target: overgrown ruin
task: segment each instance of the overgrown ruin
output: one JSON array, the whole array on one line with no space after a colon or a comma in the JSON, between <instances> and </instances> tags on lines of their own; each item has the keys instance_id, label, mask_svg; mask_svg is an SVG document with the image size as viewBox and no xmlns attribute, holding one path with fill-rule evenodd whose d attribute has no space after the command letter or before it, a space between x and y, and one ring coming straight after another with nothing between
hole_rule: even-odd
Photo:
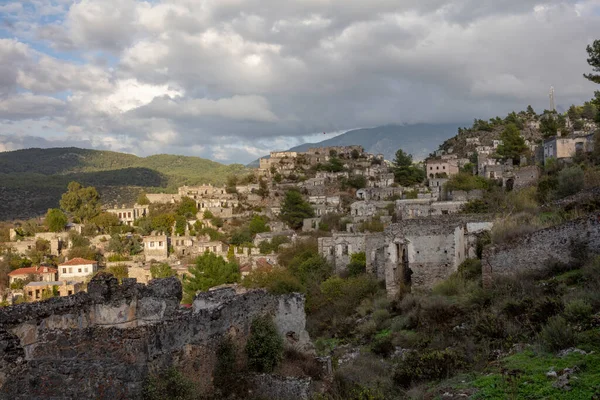
<instances>
[{"instance_id":1,"label":"overgrown ruin","mask_svg":"<svg viewBox=\"0 0 600 400\"><path fill-rule=\"evenodd\" d=\"M178 278L155 279L146 286L136 283L135 279L124 279L121 285L111 274L100 274L88 284L88 292L41 302L23 304L0 309L0 399L122 399L141 398L144 382L151 373L175 366L196 382L203 392L212 390L212 374L216 361L216 350L220 342L228 335L241 349L249 335L251 322L255 317L266 314L272 316L281 335L298 349L310 349L310 342L305 327L304 296L297 294L273 296L260 289L238 293L230 286L198 294L191 308L180 307L182 288Z\"/></svg>"}]
</instances>

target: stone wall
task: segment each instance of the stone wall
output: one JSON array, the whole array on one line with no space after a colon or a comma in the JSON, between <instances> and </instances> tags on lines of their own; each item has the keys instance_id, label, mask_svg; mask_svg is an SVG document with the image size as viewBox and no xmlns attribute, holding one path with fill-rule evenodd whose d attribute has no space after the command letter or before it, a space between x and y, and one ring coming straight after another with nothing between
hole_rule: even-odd
<instances>
[{"instance_id":1,"label":"stone wall","mask_svg":"<svg viewBox=\"0 0 600 400\"><path fill-rule=\"evenodd\" d=\"M180 308L181 284L176 278L152 280L147 287L127 278L121 286L110 274L101 274L90 282L87 293L30 304L0 308L0 399L140 399L143 383L150 372L163 370L173 365L197 383L202 392L211 391L211 376L216 360L216 350L221 340L228 334L241 349L248 337L251 321L258 315L271 314L283 337L301 347L311 346L305 329L304 298L300 295L273 296L261 290L238 293L230 287L198 295L191 309Z\"/></svg>"},{"instance_id":2,"label":"stone wall","mask_svg":"<svg viewBox=\"0 0 600 400\"><path fill-rule=\"evenodd\" d=\"M600 214L593 214L586 217L570 221L563 224L537 231L517 239L512 242L488 248L484 251L483 262L483 274L484 282L490 283L494 276L513 274L519 272L545 269L552 262L570 263L574 261L581 249L583 243L591 253L600 254Z\"/></svg>"},{"instance_id":3,"label":"stone wall","mask_svg":"<svg viewBox=\"0 0 600 400\"><path fill-rule=\"evenodd\" d=\"M467 258L475 255L476 238L483 232L492 229L491 217L486 215L460 215L446 215L433 218L418 218L405 220L387 227L383 233L369 235L365 241L365 251L367 259L367 272L374 274L380 279L384 279L389 296L395 296L403 284L416 288L430 288L456 271L459 264Z\"/></svg>"}]
</instances>

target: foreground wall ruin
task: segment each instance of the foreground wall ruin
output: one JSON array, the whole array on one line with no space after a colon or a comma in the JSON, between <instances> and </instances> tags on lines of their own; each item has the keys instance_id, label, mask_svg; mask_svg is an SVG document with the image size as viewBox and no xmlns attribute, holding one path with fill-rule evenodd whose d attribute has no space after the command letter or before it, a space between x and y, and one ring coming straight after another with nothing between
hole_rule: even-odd
<instances>
[{"instance_id":1,"label":"foreground wall ruin","mask_svg":"<svg viewBox=\"0 0 600 400\"><path fill-rule=\"evenodd\" d=\"M121 285L110 275L101 274L89 283L87 293L0 309L0 398L21 399L140 399L144 381L150 372L175 366L197 382L202 389L208 392L211 388L211 377L216 361L215 352L220 342L228 335L241 347L249 335L251 321L258 315L271 314L281 334L301 348L310 344L305 328L304 297L298 294L274 296L260 290L237 294L233 288L224 288L198 295L190 309L180 308L181 284L176 278L154 280L147 286L136 283L134 279L124 279Z\"/></svg>"},{"instance_id":2,"label":"foreground wall ruin","mask_svg":"<svg viewBox=\"0 0 600 400\"><path fill-rule=\"evenodd\" d=\"M563 263L568 264L585 256L585 253L600 254L600 214L592 214L586 217L579 218L559 225L539 230L510 242L488 248L484 252L482 263L483 281L485 285L491 284L494 276L510 275L519 272L523 272L541 270L549 266L553 263Z\"/></svg>"}]
</instances>

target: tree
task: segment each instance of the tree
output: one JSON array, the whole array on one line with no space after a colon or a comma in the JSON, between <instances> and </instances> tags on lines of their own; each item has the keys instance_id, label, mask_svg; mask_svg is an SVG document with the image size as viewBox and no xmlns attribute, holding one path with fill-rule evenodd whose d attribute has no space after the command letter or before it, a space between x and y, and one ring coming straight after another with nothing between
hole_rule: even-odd
<instances>
[{"instance_id":1,"label":"tree","mask_svg":"<svg viewBox=\"0 0 600 400\"><path fill-rule=\"evenodd\" d=\"M253 371L261 373L271 373L282 359L284 343L271 316L263 316L257 317L252 321L250 335L246 344L246 354L248 358L248 365Z\"/></svg>"},{"instance_id":2,"label":"tree","mask_svg":"<svg viewBox=\"0 0 600 400\"><path fill-rule=\"evenodd\" d=\"M413 155L405 153L402 149L398 149L396 153L395 154L395 158L393 162L395 167L398 168L404 167L408 167L412 166L413 161L412 156Z\"/></svg>"},{"instance_id":3,"label":"tree","mask_svg":"<svg viewBox=\"0 0 600 400\"><path fill-rule=\"evenodd\" d=\"M118 264L107 268L107 272L109 272L121 282L123 278L127 278L129 277L127 265L123 264Z\"/></svg>"},{"instance_id":4,"label":"tree","mask_svg":"<svg viewBox=\"0 0 600 400\"><path fill-rule=\"evenodd\" d=\"M165 278L171 277L176 275L176 271L167 263L161 263L159 264L153 264L150 268L152 279Z\"/></svg>"},{"instance_id":5,"label":"tree","mask_svg":"<svg viewBox=\"0 0 600 400\"><path fill-rule=\"evenodd\" d=\"M595 119L598 112L598 110L595 105L591 102L585 102L581 113L582 118L583 118L587 120L593 120Z\"/></svg>"},{"instance_id":6,"label":"tree","mask_svg":"<svg viewBox=\"0 0 600 400\"><path fill-rule=\"evenodd\" d=\"M545 138L555 136L558 131L558 122L552 113L549 113L544 115L540 122L540 130Z\"/></svg>"},{"instance_id":7,"label":"tree","mask_svg":"<svg viewBox=\"0 0 600 400\"><path fill-rule=\"evenodd\" d=\"M140 193L136 201L137 204L142 205L149 205L150 203L149 199L148 198L144 192Z\"/></svg>"},{"instance_id":8,"label":"tree","mask_svg":"<svg viewBox=\"0 0 600 400\"><path fill-rule=\"evenodd\" d=\"M229 262L213 253L207 252L196 259L195 265L189 268L189 275L184 276L183 281L183 292L184 290L183 302L188 304L192 302L197 291L207 291L209 288L223 284L231 283L235 283L239 281L241 277L239 270L239 266L234 262Z\"/></svg>"},{"instance_id":9,"label":"tree","mask_svg":"<svg viewBox=\"0 0 600 400\"><path fill-rule=\"evenodd\" d=\"M249 224L249 230L251 235L255 235L258 233L269 232L270 230L269 226L266 225L268 221L267 217L258 215L254 215L251 220Z\"/></svg>"},{"instance_id":10,"label":"tree","mask_svg":"<svg viewBox=\"0 0 600 400\"><path fill-rule=\"evenodd\" d=\"M161 214L151 217L152 225L152 229L166 234L170 234L172 226L175 222L175 216L171 213L167 213L165 214Z\"/></svg>"},{"instance_id":11,"label":"tree","mask_svg":"<svg viewBox=\"0 0 600 400\"><path fill-rule=\"evenodd\" d=\"M120 225L120 221L116 214L106 212L102 212L90 221L95 225L104 233L108 233L111 227Z\"/></svg>"},{"instance_id":12,"label":"tree","mask_svg":"<svg viewBox=\"0 0 600 400\"><path fill-rule=\"evenodd\" d=\"M314 211L309 203L304 200L301 193L296 189L291 189L286 192L281 208L281 219L289 225L293 229L297 229L301 227L304 219L314 217Z\"/></svg>"},{"instance_id":13,"label":"tree","mask_svg":"<svg viewBox=\"0 0 600 400\"><path fill-rule=\"evenodd\" d=\"M97 191L94 187L84 187L77 182L74 181L69 183L67 190L62 196L60 202L61 209L68 213L72 214L76 222L84 223L92 219L100 213L100 197Z\"/></svg>"},{"instance_id":14,"label":"tree","mask_svg":"<svg viewBox=\"0 0 600 400\"><path fill-rule=\"evenodd\" d=\"M67 216L59 209L55 208L53 209L48 209L45 219L45 222L48 228L52 232L62 232L65 228L68 221Z\"/></svg>"},{"instance_id":15,"label":"tree","mask_svg":"<svg viewBox=\"0 0 600 400\"><path fill-rule=\"evenodd\" d=\"M176 210L176 214L192 218L195 216L198 211L196 202L192 199L188 197L182 197Z\"/></svg>"},{"instance_id":16,"label":"tree","mask_svg":"<svg viewBox=\"0 0 600 400\"><path fill-rule=\"evenodd\" d=\"M536 116L536 114L534 110L531 105L528 105L526 112L529 116Z\"/></svg>"},{"instance_id":17,"label":"tree","mask_svg":"<svg viewBox=\"0 0 600 400\"><path fill-rule=\"evenodd\" d=\"M595 40L592 45L588 45L586 49L589 57L587 60L588 64L591 66L593 71L599 74L584 74L583 76L587 79L595 83L600 84L600 40Z\"/></svg>"},{"instance_id":18,"label":"tree","mask_svg":"<svg viewBox=\"0 0 600 400\"><path fill-rule=\"evenodd\" d=\"M508 124L500 136L502 143L497 147L497 152L504 160L511 159L518 163L521 155L527 151L527 147L523 138L520 134L520 132L516 125L512 124Z\"/></svg>"}]
</instances>

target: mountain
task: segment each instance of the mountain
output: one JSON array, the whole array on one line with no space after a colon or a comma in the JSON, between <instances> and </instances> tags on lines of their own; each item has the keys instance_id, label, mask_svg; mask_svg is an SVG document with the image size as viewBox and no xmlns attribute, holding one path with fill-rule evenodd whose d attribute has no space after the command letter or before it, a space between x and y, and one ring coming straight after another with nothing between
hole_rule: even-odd
<instances>
[{"instance_id":1,"label":"mountain","mask_svg":"<svg viewBox=\"0 0 600 400\"><path fill-rule=\"evenodd\" d=\"M44 214L48 208L57 207L61 194L65 191L69 182L75 180L83 184L97 187L105 204L115 204L132 203L141 191L173 191L179 186L186 184L190 185L206 183L217 184L224 184L228 176L247 172L246 168L239 164L226 165L197 157L193 157L161 154L150 156L145 158L123 153L75 148L53 148L45 149L34 148L0 153L0 196L3 200L0 204L0 220L13 219L22 219Z\"/></svg>"},{"instance_id":2,"label":"mountain","mask_svg":"<svg viewBox=\"0 0 600 400\"><path fill-rule=\"evenodd\" d=\"M362 145L368 153L383 154L387 160L393 160L396 151L400 148L413 155L416 160L423 159L437 148L439 144L455 135L459 126L470 126L471 123L461 124L424 124L402 125L387 125L369 128L351 130L335 137L316 143L307 143L288 149L292 151L305 151L311 147L341 146L348 145ZM254 167L258 166L258 160L248 165Z\"/></svg>"}]
</instances>

